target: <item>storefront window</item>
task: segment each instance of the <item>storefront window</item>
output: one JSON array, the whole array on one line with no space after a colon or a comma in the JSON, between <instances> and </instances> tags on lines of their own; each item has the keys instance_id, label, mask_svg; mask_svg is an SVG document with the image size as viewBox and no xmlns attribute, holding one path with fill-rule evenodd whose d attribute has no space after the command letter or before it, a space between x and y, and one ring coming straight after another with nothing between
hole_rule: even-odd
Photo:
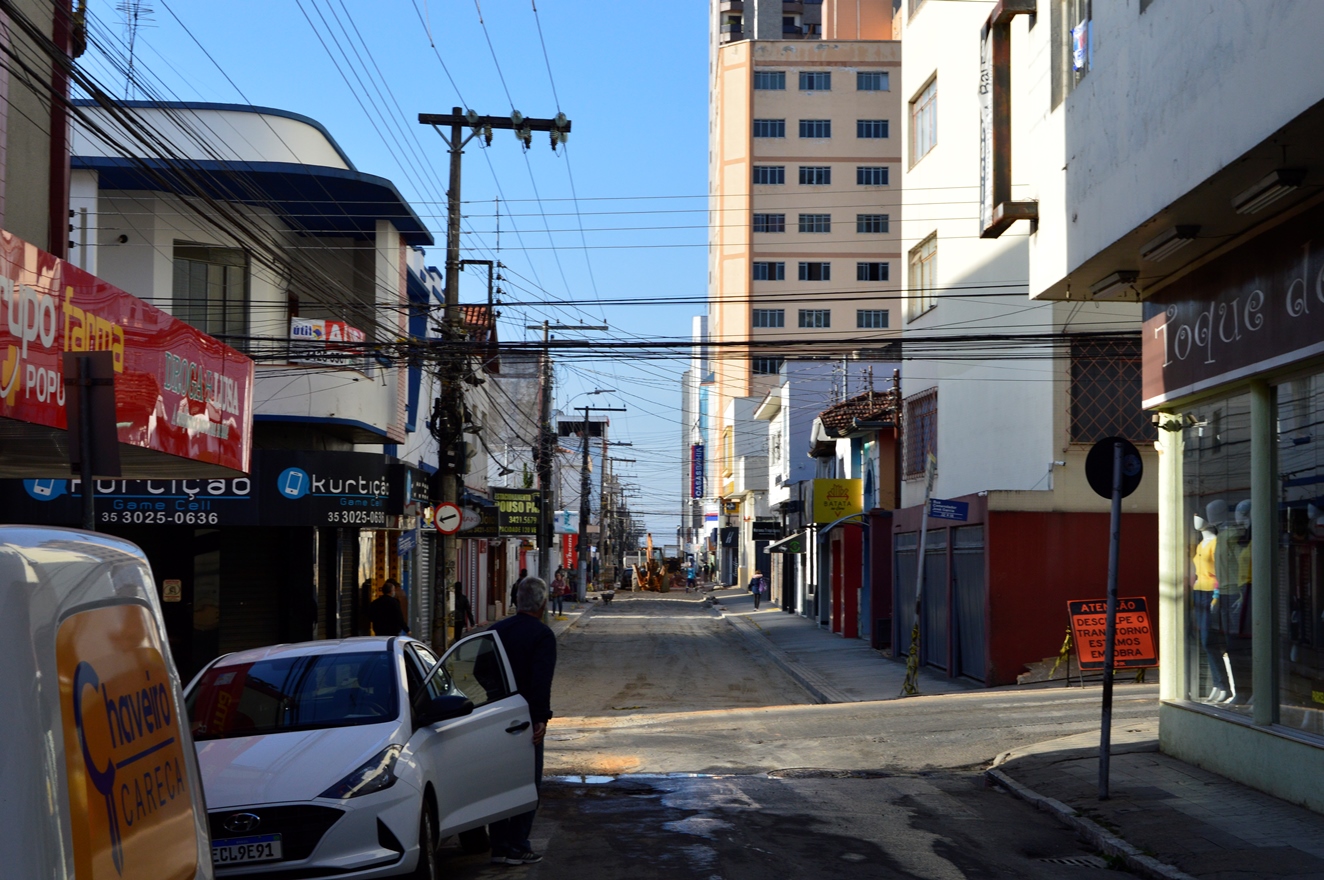
<instances>
[{"instance_id":1,"label":"storefront window","mask_svg":"<svg viewBox=\"0 0 1324 880\"><path fill-rule=\"evenodd\" d=\"M1243 395L1200 404L1183 413L1183 483L1184 509L1181 522L1188 531L1185 586L1188 617L1185 649L1186 697L1249 714L1252 701L1250 491L1251 465L1249 396Z\"/></svg>"},{"instance_id":2,"label":"storefront window","mask_svg":"<svg viewBox=\"0 0 1324 880\"><path fill-rule=\"evenodd\" d=\"M1287 727L1324 736L1324 512L1324 373L1284 383L1277 387L1277 460L1279 512L1278 599L1275 611L1279 645L1279 722Z\"/></svg>"}]
</instances>

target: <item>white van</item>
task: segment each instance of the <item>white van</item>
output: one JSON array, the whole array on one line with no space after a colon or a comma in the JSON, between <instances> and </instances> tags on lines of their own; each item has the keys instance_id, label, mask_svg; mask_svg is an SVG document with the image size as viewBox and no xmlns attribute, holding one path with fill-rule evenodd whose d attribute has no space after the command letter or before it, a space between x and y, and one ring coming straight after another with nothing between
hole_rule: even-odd
<instances>
[{"instance_id":1,"label":"white van","mask_svg":"<svg viewBox=\"0 0 1324 880\"><path fill-rule=\"evenodd\" d=\"M192 740L186 723L179 678L168 649L160 607L148 564L137 546L109 536L57 528L0 525L0 706L3 712L4 746L0 750L0 812L7 826L0 838L0 873L7 877L94 880L210 880L213 876L207 819Z\"/></svg>"}]
</instances>

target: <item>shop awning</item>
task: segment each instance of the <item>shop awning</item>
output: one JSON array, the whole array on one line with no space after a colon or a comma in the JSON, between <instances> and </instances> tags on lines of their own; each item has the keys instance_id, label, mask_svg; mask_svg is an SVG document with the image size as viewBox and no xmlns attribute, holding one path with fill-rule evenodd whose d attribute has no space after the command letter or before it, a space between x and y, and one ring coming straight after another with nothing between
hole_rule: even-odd
<instances>
[{"instance_id":1,"label":"shop awning","mask_svg":"<svg viewBox=\"0 0 1324 880\"><path fill-rule=\"evenodd\" d=\"M772 553L804 553L807 545L806 537L804 532L799 532L769 544L765 551Z\"/></svg>"}]
</instances>

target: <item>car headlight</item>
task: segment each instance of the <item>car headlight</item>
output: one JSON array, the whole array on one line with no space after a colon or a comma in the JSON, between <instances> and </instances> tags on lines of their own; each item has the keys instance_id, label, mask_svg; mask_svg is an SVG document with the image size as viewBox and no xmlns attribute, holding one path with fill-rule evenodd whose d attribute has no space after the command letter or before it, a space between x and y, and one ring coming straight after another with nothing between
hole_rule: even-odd
<instances>
[{"instance_id":1,"label":"car headlight","mask_svg":"<svg viewBox=\"0 0 1324 880\"><path fill-rule=\"evenodd\" d=\"M354 797L383 790L393 785L397 779L394 770L402 749L401 745L390 745L368 761L322 793L319 797L342 799Z\"/></svg>"}]
</instances>

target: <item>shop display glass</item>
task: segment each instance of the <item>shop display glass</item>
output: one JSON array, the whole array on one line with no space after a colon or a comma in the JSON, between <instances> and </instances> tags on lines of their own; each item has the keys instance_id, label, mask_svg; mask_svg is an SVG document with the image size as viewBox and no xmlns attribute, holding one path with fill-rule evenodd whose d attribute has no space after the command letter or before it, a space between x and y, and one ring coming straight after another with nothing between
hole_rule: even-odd
<instances>
[{"instance_id":1,"label":"shop display glass","mask_svg":"<svg viewBox=\"0 0 1324 880\"><path fill-rule=\"evenodd\" d=\"M1250 479L1251 475L1250 402L1248 394L1198 403L1182 413L1182 465L1184 506L1179 522L1186 532L1185 607L1188 613L1185 644L1185 695L1189 699L1249 714L1254 696L1252 691Z\"/></svg>"},{"instance_id":2,"label":"shop display glass","mask_svg":"<svg viewBox=\"0 0 1324 880\"><path fill-rule=\"evenodd\" d=\"M1284 727L1324 736L1324 373L1308 377L1284 382L1276 387L1277 435L1277 484L1279 541L1276 561L1278 589L1275 613L1279 652L1279 721Z\"/></svg>"}]
</instances>

